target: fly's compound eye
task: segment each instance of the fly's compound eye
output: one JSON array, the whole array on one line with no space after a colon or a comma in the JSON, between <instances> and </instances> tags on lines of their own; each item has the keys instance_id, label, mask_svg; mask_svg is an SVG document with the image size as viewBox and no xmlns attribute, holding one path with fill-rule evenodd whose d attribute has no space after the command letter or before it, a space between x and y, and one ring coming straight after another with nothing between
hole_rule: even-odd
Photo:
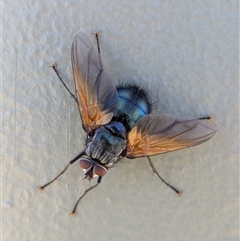
<instances>
[{"instance_id":1,"label":"fly's compound eye","mask_svg":"<svg viewBox=\"0 0 240 241\"><path fill-rule=\"evenodd\" d=\"M92 161L85 159L80 159L79 163L81 168L87 171L91 168L93 164Z\"/></svg>"},{"instance_id":2,"label":"fly's compound eye","mask_svg":"<svg viewBox=\"0 0 240 241\"><path fill-rule=\"evenodd\" d=\"M107 168L106 168L103 166L91 160L86 159L82 158L79 162L80 166L83 170L85 174L93 167L93 173L98 176L104 176L107 172Z\"/></svg>"},{"instance_id":3,"label":"fly's compound eye","mask_svg":"<svg viewBox=\"0 0 240 241\"><path fill-rule=\"evenodd\" d=\"M107 169L104 167L100 165L96 164L94 167L94 172L97 176L101 176L100 177L105 175L107 173Z\"/></svg>"}]
</instances>

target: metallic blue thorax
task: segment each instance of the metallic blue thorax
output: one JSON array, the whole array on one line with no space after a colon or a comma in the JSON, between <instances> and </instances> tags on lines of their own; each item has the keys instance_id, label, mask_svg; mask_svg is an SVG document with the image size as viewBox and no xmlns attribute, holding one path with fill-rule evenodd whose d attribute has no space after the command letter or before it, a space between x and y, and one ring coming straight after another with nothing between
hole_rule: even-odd
<instances>
[{"instance_id":1,"label":"metallic blue thorax","mask_svg":"<svg viewBox=\"0 0 240 241\"><path fill-rule=\"evenodd\" d=\"M126 139L127 133L126 129L122 123L118 122L110 122L110 123L104 126L102 126L96 129L93 138L87 143L87 147L85 151L87 155L91 156L94 159L106 165L106 166L110 166L114 163L119 159L119 156L126 147Z\"/></svg>"}]
</instances>

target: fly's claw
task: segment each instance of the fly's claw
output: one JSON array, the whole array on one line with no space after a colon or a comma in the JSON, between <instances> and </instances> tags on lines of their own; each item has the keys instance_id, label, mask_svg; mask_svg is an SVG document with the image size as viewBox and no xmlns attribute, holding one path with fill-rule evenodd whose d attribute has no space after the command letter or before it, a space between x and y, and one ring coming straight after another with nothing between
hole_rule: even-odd
<instances>
[{"instance_id":1,"label":"fly's claw","mask_svg":"<svg viewBox=\"0 0 240 241\"><path fill-rule=\"evenodd\" d=\"M209 114L208 117L203 118L206 119L210 121L213 121L213 115L211 114Z\"/></svg>"},{"instance_id":2,"label":"fly's claw","mask_svg":"<svg viewBox=\"0 0 240 241\"><path fill-rule=\"evenodd\" d=\"M91 34L96 38L97 38L101 35L101 31L96 31Z\"/></svg>"},{"instance_id":3,"label":"fly's claw","mask_svg":"<svg viewBox=\"0 0 240 241\"><path fill-rule=\"evenodd\" d=\"M183 190L179 190L177 193L178 197L179 195L180 197L183 192Z\"/></svg>"},{"instance_id":4,"label":"fly's claw","mask_svg":"<svg viewBox=\"0 0 240 241\"><path fill-rule=\"evenodd\" d=\"M74 217L78 216L77 215L77 212L73 211L68 214Z\"/></svg>"},{"instance_id":5,"label":"fly's claw","mask_svg":"<svg viewBox=\"0 0 240 241\"><path fill-rule=\"evenodd\" d=\"M213 115L211 114L210 113L208 117L210 121L213 121Z\"/></svg>"},{"instance_id":6,"label":"fly's claw","mask_svg":"<svg viewBox=\"0 0 240 241\"><path fill-rule=\"evenodd\" d=\"M44 191L44 187L40 186L37 187L40 193L43 193Z\"/></svg>"},{"instance_id":7,"label":"fly's claw","mask_svg":"<svg viewBox=\"0 0 240 241\"><path fill-rule=\"evenodd\" d=\"M48 67L55 69L56 69L57 65L57 62L56 62Z\"/></svg>"}]
</instances>

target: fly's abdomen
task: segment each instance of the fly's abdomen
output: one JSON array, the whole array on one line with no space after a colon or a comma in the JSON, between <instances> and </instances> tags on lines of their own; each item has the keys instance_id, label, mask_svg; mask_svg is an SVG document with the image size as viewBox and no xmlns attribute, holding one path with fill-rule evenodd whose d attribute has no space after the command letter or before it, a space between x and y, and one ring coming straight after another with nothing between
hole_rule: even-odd
<instances>
[{"instance_id":1,"label":"fly's abdomen","mask_svg":"<svg viewBox=\"0 0 240 241\"><path fill-rule=\"evenodd\" d=\"M146 93L147 92L142 89L141 89L135 85L125 85L127 86L119 87L117 88L117 92L119 97L118 112L118 117L114 117L117 121L117 118L121 119L121 117L123 118L126 123L123 124L127 124L129 129L132 129L136 122L139 118L148 114L151 112L151 107L149 99Z\"/></svg>"}]
</instances>

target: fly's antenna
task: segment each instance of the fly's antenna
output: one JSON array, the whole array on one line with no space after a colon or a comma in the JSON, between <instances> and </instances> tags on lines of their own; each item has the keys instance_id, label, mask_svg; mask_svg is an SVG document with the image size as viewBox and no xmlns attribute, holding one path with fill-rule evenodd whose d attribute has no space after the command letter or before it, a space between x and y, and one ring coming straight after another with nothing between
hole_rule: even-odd
<instances>
[{"instance_id":1,"label":"fly's antenna","mask_svg":"<svg viewBox=\"0 0 240 241\"><path fill-rule=\"evenodd\" d=\"M81 182L87 178L85 176L84 178L79 181Z\"/></svg>"}]
</instances>

